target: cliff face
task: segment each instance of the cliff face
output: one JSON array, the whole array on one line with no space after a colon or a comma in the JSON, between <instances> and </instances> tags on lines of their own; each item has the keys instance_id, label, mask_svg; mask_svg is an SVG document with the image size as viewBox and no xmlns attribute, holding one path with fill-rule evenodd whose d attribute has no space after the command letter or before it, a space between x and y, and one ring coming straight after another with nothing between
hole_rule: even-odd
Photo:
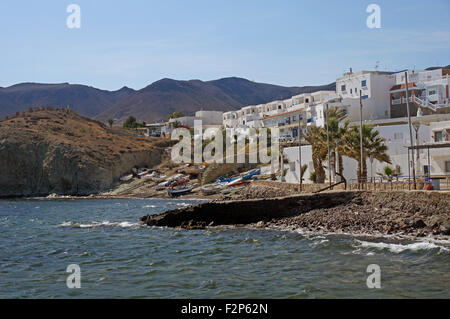
<instances>
[{"instance_id":1,"label":"cliff face","mask_svg":"<svg viewBox=\"0 0 450 319\"><path fill-rule=\"evenodd\" d=\"M85 195L102 191L111 187L124 174L130 171L133 167L154 166L160 162L162 151L153 145L150 139L117 129L110 129L98 122L82 117L71 111L62 110L52 111L40 111L28 112L18 117L0 122L0 197L11 196L33 196L46 195L51 193L77 195Z\"/></svg>"}]
</instances>

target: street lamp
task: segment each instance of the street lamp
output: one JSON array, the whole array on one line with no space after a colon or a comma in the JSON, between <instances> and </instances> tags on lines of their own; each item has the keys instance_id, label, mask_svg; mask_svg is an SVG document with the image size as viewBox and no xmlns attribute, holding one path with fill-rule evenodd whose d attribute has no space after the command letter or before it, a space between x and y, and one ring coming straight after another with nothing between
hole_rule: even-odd
<instances>
[{"instance_id":1,"label":"street lamp","mask_svg":"<svg viewBox=\"0 0 450 319\"><path fill-rule=\"evenodd\" d=\"M415 169L414 148L412 132L412 127L410 111L409 106L408 78L408 71L405 71L405 84L406 102L408 121L410 138L411 154L412 167L413 183L413 189L416 189L416 182ZM408 161L408 166L411 165Z\"/></svg>"},{"instance_id":2,"label":"street lamp","mask_svg":"<svg viewBox=\"0 0 450 319\"><path fill-rule=\"evenodd\" d=\"M331 164L330 149L329 130L329 123L328 119L329 115L329 107L327 102L326 105L326 123L327 141L328 159L328 167L329 183L331 188L332 183L331 178Z\"/></svg>"}]
</instances>

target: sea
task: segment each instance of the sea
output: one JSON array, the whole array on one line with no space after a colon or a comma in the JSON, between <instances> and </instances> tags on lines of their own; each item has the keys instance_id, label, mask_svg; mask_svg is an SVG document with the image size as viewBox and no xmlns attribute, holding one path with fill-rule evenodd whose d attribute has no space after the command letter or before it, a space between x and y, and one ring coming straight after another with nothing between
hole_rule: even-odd
<instances>
[{"instance_id":1,"label":"sea","mask_svg":"<svg viewBox=\"0 0 450 319\"><path fill-rule=\"evenodd\" d=\"M200 203L202 200L168 199L53 199L38 198L22 200L0 200L0 298L278 298L450 298L450 241L446 238L402 238L308 233L302 230L270 229L256 229L233 226L208 228L204 230L189 230L144 226L138 221L141 216Z\"/></svg>"}]
</instances>

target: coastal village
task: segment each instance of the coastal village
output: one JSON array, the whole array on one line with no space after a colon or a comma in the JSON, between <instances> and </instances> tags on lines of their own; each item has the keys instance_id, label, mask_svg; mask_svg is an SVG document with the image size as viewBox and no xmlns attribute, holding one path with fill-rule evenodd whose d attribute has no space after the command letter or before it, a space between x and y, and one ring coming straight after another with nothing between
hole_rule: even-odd
<instances>
[{"instance_id":1,"label":"coastal village","mask_svg":"<svg viewBox=\"0 0 450 319\"><path fill-rule=\"evenodd\" d=\"M160 214L143 216L141 222L150 226L184 227L189 229L231 224L248 224L257 227L304 227L313 231L403 233L418 236L450 234L450 217L448 213L448 191L450 187L450 68L434 68L430 70L408 70L397 72L363 71L355 72L351 70L336 80L336 91L319 91L292 96L288 99L244 107L239 110L227 112L199 110L192 116L186 116L181 112L170 113L168 121L146 124L133 117L115 126L113 119L105 123L80 116L69 108L39 107L11 116L0 122L0 136L2 155L0 164L10 169L2 175L1 194L5 197L45 196L49 198L71 197L86 198L164 198L207 199L206 203ZM201 132L211 129L222 131L230 129L244 136L252 129L279 128L280 165L276 170L269 164L244 162L220 163L174 163L170 153L179 140L171 136L177 127L192 131L198 120L202 123ZM244 142L244 147L236 151L249 157L250 147ZM203 136L202 143L211 141Z\"/></svg>"},{"instance_id":2,"label":"coastal village","mask_svg":"<svg viewBox=\"0 0 450 319\"><path fill-rule=\"evenodd\" d=\"M366 71L355 72L351 70L336 80L336 91L321 91L293 96L289 99L258 105L249 105L239 110L222 113L215 111L197 111L194 116L181 116L165 122L146 124L145 135L169 138L172 131L177 127L193 128L195 121L202 121L203 129L214 127L218 129L232 128L245 135L250 128L279 128L282 162L276 177L266 178L286 184L283 189L297 189L297 184L306 191L317 191L322 188L343 189L362 187L369 189L418 189L439 190L450 189L450 100L449 95L450 69L436 68L432 70L407 70L396 72ZM223 171L222 181L202 188L205 195L226 187L222 184L233 182L238 187L257 179L257 175L273 175L269 167L260 167L257 174L249 168L239 176L236 167L229 166L229 172ZM362 123L368 142L380 144L370 146L364 151L362 166L359 151L360 123ZM212 183L211 178L202 180L199 184ZM354 142L353 149L345 148Z\"/></svg>"}]
</instances>

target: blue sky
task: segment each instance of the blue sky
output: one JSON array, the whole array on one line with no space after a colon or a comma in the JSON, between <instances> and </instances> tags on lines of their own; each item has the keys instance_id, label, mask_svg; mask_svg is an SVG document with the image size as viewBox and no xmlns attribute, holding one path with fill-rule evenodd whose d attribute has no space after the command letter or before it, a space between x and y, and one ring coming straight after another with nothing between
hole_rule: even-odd
<instances>
[{"instance_id":1,"label":"blue sky","mask_svg":"<svg viewBox=\"0 0 450 319\"><path fill-rule=\"evenodd\" d=\"M161 78L210 80L230 76L244 77L256 81L291 86L318 85L332 82L348 68L373 70L376 62L380 60L380 70L397 70L450 64L450 0L328 1L311 1L217 0L161 1L137 0L120 1L94 0L42 0L38 1L2 0L0 4L0 27L2 31L0 53L0 86L4 87L21 82L59 83L64 82L84 84L111 90L127 86L140 89ZM81 29L70 29L66 27L67 6L74 3L81 7ZM368 29L366 7L373 2L381 7L381 29Z\"/></svg>"}]
</instances>

